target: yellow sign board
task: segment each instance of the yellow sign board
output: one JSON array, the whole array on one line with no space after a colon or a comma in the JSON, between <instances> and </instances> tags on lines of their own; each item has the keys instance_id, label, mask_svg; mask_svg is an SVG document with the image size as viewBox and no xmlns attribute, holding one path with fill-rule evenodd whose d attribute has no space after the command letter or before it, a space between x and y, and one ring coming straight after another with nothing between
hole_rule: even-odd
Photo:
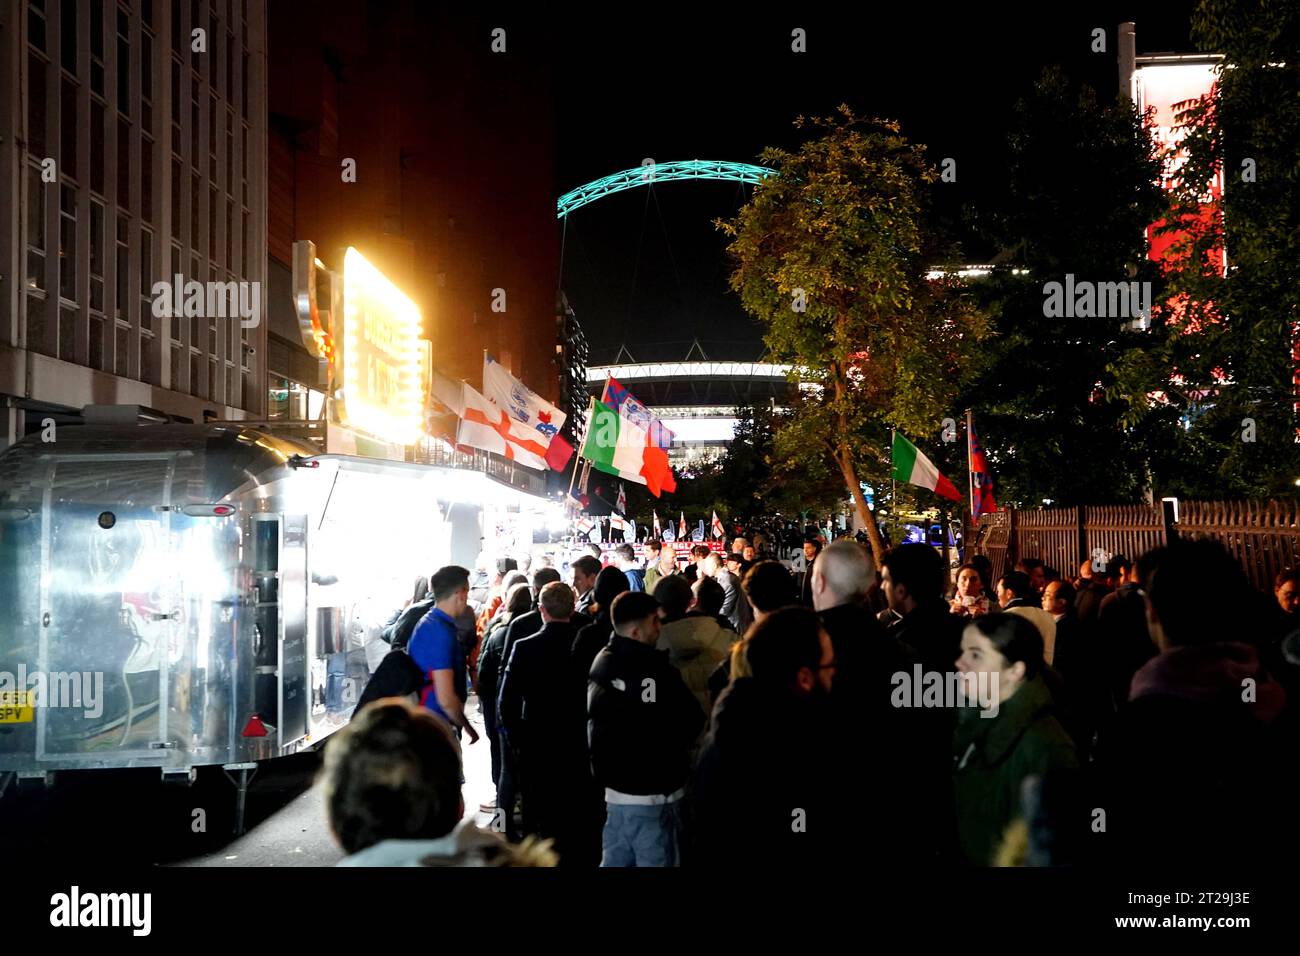
<instances>
[{"instance_id":1,"label":"yellow sign board","mask_svg":"<svg viewBox=\"0 0 1300 956\"><path fill-rule=\"evenodd\" d=\"M421 323L420 309L354 247L347 248L344 259L343 340L339 356L342 397L336 404L340 423L383 440L403 444L415 443L423 433L423 385Z\"/></svg>"}]
</instances>

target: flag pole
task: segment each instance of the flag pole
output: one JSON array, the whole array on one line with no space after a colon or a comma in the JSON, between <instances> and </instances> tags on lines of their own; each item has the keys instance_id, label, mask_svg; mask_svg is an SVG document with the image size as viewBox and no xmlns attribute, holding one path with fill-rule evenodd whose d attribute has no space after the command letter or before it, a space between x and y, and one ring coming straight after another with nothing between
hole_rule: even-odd
<instances>
[{"instance_id":1,"label":"flag pole","mask_svg":"<svg viewBox=\"0 0 1300 956\"><path fill-rule=\"evenodd\" d=\"M969 407L966 411L968 461L968 484L970 511L972 525L975 520L975 487L973 467L973 455L972 424L973 418L972 411Z\"/></svg>"},{"instance_id":2,"label":"flag pole","mask_svg":"<svg viewBox=\"0 0 1300 956\"><path fill-rule=\"evenodd\" d=\"M896 480L894 476L893 463L893 451L896 444L896 427L891 428L891 509L893 520L894 531L892 544L895 548L900 543L897 538L898 532L898 508L896 494Z\"/></svg>"},{"instance_id":3,"label":"flag pole","mask_svg":"<svg viewBox=\"0 0 1300 956\"><path fill-rule=\"evenodd\" d=\"M589 396L589 404L587 420L583 423L582 436L579 436L575 429L575 437L578 441L578 447L575 454L568 493L568 497L572 497L572 492L579 466L584 459L581 453L584 443L585 433L589 424L590 420L591 411L594 406L594 396Z\"/></svg>"}]
</instances>

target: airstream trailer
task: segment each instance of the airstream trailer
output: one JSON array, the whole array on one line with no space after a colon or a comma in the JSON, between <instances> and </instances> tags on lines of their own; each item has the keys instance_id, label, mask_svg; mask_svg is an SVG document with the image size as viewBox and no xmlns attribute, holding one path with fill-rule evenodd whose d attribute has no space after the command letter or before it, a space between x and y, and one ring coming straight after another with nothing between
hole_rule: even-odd
<instances>
[{"instance_id":1,"label":"airstream trailer","mask_svg":"<svg viewBox=\"0 0 1300 956\"><path fill-rule=\"evenodd\" d=\"M241 792L257 762L315 745L346 722L368 675L363 645L366 635L408 596L412 579L447 561L450 530L437 502L437 468L319 453L311 446L241 425L67 425L50 444L33 435L0 455L0 776L0 783L72 769L148 767L191 780L196 767L217 764L237 773Z\"/></svg>"}]
</instances>

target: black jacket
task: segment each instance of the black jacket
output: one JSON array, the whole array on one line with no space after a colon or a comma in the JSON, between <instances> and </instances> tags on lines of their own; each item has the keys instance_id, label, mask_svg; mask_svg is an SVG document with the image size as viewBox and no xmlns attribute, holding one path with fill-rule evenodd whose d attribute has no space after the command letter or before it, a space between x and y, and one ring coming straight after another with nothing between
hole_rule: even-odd
<instances>
[{"instance_id":1,"label":"black jacket","mask_svg":"<svg viewBox=\"0 0 1300 956\"><path fill-rule=\"evenodd\" d=\"M434 600L430 598L425 600L412 603L399 614L395 622L384 629L381 635L383 639L389 643L395 648L404 647L408 642L416 626L434 605Z\"/></svg>"},{"instance_id":2,"label":"black jacket","mask_svg":"<svg viewBox=\"0 0 1300 956\"><path fill-rule=\"evenodd\" d=\"M848 604L822 611L819 616L833 644L836 664L832 685L833 734L839 743L834 769L834 787L845 805L857 805L866 819L893 820L893 826L879 828L875 849L888 857L894 853L922 866L949 846L955 825L947 796L950 772L950 751L954 714L944 709L894 706L895 689L916 679L915 670L920 656L886 629L864 605ZM847 755L862 752L869 747L870 760L855 759Z\"/></svg>"},{"instance_id":3,"label":"black jacket","mask_svg":"<svg viewBox=\"0 0 1300 956\"><path fill-rule=\"evenodd\" d=\"M690 862L707 867L759 867L774 869L828 864L837 842L843 838L843 822L829 777L834 761L828 700L820 697L797 697L783 687L772 688L751 677L737 678L718 699L692 780L696 819Z\"/></svg>"},{"instance_id":4,"label":"black jacket","mask_svg":"<svg viewBox=\"0 0 1300 956\"><path fill-rule=\"evenodd\" d=\"M592 771L601 786L631 795L671 794L688 782L690 752L705 722L704 712L669 659L668 652L616 634L594 659L588 682L588 734Z\"/></svg>"},{"instance_id":5,"label":"black jacket","mask_svg":"<svg viewBox=\"0 0 1300 956\"><path fill-rule=\"evenodd\" d=\"M516 617L509 624L504 639L499 664L498 687L514 647L518 641L538 633L543 627L540 610L535 609ZM590 617L576 611L569 621L577 631L590 622ZM482 678L480 665L480 681Z\"/></svg>"},{"instance_id":6,"label":"black jacket","mask_svg":"<svg viewBox=\"0 0 1300 956\"><path fill-rule=\"evenodd\" d=\"M917 655L925 671L944 673L955 670L955 664L961 653L961 637L967 620L951 613L946 603L937 601L931 604L917 607L889 627L888 633L908 646Z\"/></svg>"},{"instance_id":7,"label":"black jacket","mask_svg":"<svg viewBox=\"0 0 1300 956\"><path fill-rule=\"evenodd\" d=\"M585 676L575 671L571 655L575 629L569 622L553 622L543 626L537 634L520 640L510 653L500 685L497 713L498 726L522 765L536 771L546 769L550 778L560 786L564 786L565 772L575 765L586 767ZM548 778L536 772L527 776L527 788Z\"/></svg>"},{"instance_id":8,"label":"black jacket","mask_svg":"<svg viewBox=\"0 0 1300 956\"><path fill-rule=\"evenodd\" d=\"M597 654L608 644L613 635L613 627L608 611L602 609L595 619L578 630L572 648L576 668L585 675L589 674Z\"/></svg>"}]
</instances>

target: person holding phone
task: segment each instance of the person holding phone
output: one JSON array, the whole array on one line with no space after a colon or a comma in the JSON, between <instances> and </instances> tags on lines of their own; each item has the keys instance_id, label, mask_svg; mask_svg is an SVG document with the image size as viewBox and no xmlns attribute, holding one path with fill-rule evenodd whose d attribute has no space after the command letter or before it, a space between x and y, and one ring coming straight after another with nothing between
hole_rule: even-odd
<instances>
[{"instance_id":1,"label":"person holding phone","mask_svg":"<svg viewBox=\"0 0 1300 956\"><path fill-rule=\"evenodd\" d=\"M973 619L987 614L989 610L989 602L979 569L972 564L964 564L958 571L956 591L950 603L951 613Z\"/></svg>"}]
</instances>

